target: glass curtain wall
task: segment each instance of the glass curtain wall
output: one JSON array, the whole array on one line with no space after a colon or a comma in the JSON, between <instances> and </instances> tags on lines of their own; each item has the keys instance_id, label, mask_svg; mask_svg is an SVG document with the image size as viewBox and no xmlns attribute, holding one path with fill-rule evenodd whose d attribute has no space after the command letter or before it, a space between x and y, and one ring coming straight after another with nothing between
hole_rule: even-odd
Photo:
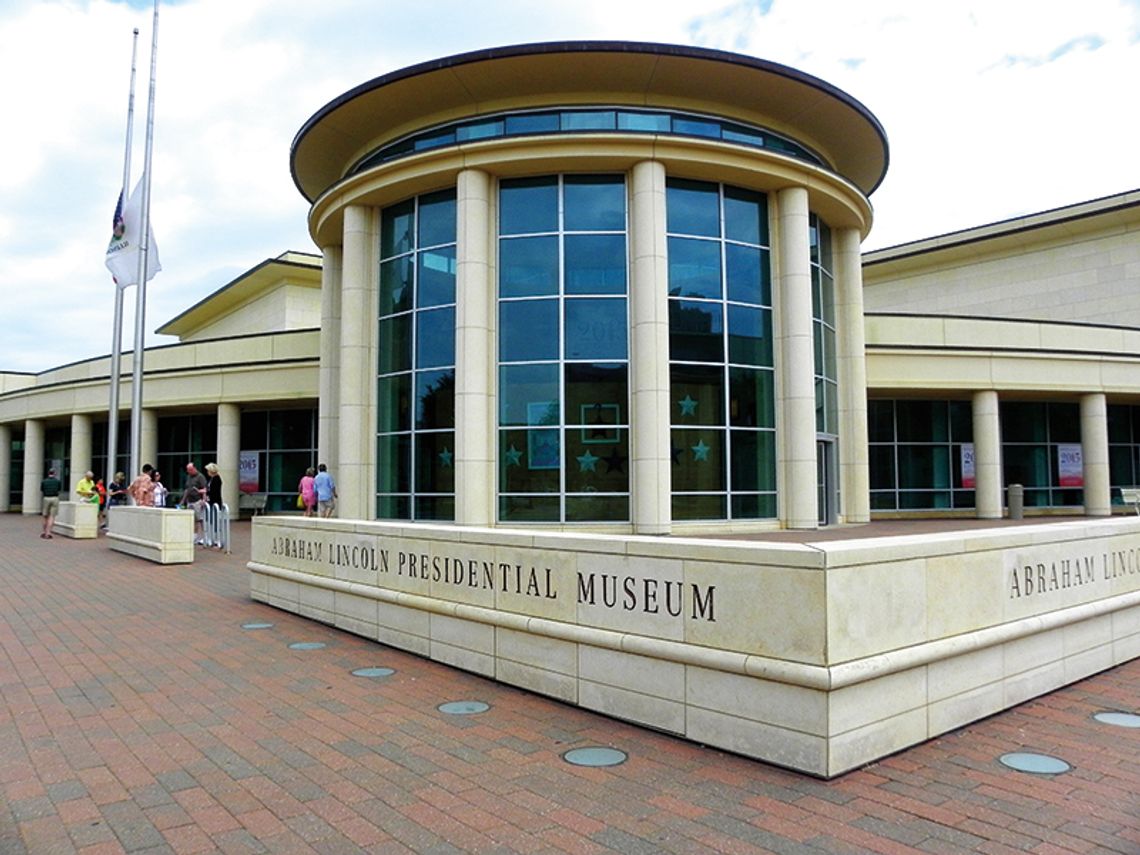
<instances>
[{"instance_id":1,"label":"glass curtain wall","mask_svg":"<svg viewBox=\"0 0 1140 855\"><path fill-rule=\"evenodd\" d=\"M241 451L247 453L254 452L258 454L258 491L267 494L265 510L270 511L295 511L300 479L308 468L317 466L317 410L313 408L295 410L263 411L243 411L241 415ZM222 473L223 480L231 477L237 482L240 473Z\"/></svg>"},{"instance_id":2,"label":"glass curtain wall","mask_svg":"<svg viewBox=\"0 0 1140 855\"><path fill-rule=\"evenodd\" d=\"M835 290L833 272L831 232L828 226L812 213L809 219L809 235L811 263L816 420L816 429L818 434L834 437L838 434L838 401Z\"/></svg>"},{"instance_id":3,"label":"glass curtain wall","mask_svg":"<svg viewBox=\"0 0 1140 855\"><path fill-rule=\"evenodd\" d=\"M676 521L772 518L776 516L775 418L769 233L766 197L762 194L712 183L672 179L667 182L667 236L669 300L672 473L672 517Z\"/></svg>"},{"instance_id":4,"label":"glass curtain wall","mask_svg":"<svg viewBox=\"0 0 1140 855\"><path fill-rule=\"evenodd\" d=\"M1121 503L1119 488L1140 486L1140 407L1128 405L1108 405L1107 412L1109 443L1110 483L1113 490L1113 503Z\"/></svg>"},{"instance_id":5,"label":"glass curtain wall","mask_svg":"<svg viewBox=\"0 0 1140 855\"><path fill-rule=\"evenodd\" d=\"M1024 488L1024 503L1026 507L1071 507L1083 504L1083 488L1079 478L1064 463L1074 449L1079 449L1081 441L1079 407L1076 403L1025 402L1003 401L1000 405L1002 436L1003 475L1005 484L1022 484Z\"/></svg>"},{"instance_id":6,"label":"glass curtain wall","mask_svg":"<svg viewBox=\"0 0 1140 855\"><path fill-rule=\"evenodd\" d=\"M910 400L868 400L871 509L888 511L905 510L965 509L975 506L973 476L967 463L964 472L963 459L972 460L972 406L966 401Z\"/></svg>"},{"instance_id":7,"label":"glass curtain wall","mask_svg":"<svg viewBox=\"0 0 1140 855\"><path fill-rule=\"evenodd\" d=\"M10 507L14 509L23 505L24 446L24 439L12 440L11 449L11 476L9 498L10 496Z\"/></svg>"},{"instance_id":8,"label":"glass curtain wall","mask_svg":"<svg viewBox=\"0 0 1140 855\"><path fill-rule=\"evenodd\" d=\"M100 422L92 425L92 469L97 478L103 478L106 485L113 480L115 473L109 470L108 464L107 445L108 422ZM130 424L129 420L120 420L117 436L118 451L117 455L119 468L126 475L130 475L125 471L129 468Z\"/></svg>"},{"instance_id":9,"label":"glass curtain wall","mask_svg":"<svg viewBox=\"0 0 1140 855\"><path fill-rule=\"evenodd\" d=\"M501 522L627 522L629 518L629 412L627 194L624 175L579 175L503 180L499 193L499 311L498 515Z\"/></svg>"},{"instance_id":10,"label":"glass curtain wall","mask_svg":"<svg viewBox=\"0 0 1140 855\"><path fill-rule=\"evenodd\" d=\"M187 463L193 462L201 473L208 462L216 462L217 428L217 418L216 413L158 417L158 453L155 461L141 461L154 465L168 491L168 505L172 506L178 502L185 487ZM221 473L224 480L227 476L237 479L238 473ZM138 473L127 473L129 480Z\"/></svg>"},{"instance_id":11,"label":"glass curtain wall","mask_svg":"<svg viewBox=\"0 0 1140 855\"><path fill-rule=\"evenodd\" d=\"M454 521L456 262L456 192L452 189L410 199L382 211L381 227L377 437L377 519Z\"/></svg>"},{"instance_id":12,"label":"glass curtain wall","mask_svg":"<svg viewBox=\"0 0 1140 855\"><path fill-rule=\"evenodd\" d=\"M71 498L75 485L84 473L72 473L70 457L70 427L58 427L56 428L47 428L44 433L44 451L43 472L45 477L50 468L55 467L63 486L63 496L67 499Z\"/></svg>"}]
</instances>

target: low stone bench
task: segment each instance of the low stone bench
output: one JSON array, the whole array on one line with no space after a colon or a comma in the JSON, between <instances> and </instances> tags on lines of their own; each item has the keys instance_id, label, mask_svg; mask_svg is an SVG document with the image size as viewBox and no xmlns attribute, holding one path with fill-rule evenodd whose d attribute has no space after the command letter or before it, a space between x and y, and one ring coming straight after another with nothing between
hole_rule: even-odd
<instances>
[{"instance_id":1,"label":"low stone bench","mask_svg":"<svg viewBox=\"0 0 1140 855\"><path fill-rule=\"evenodd\" d=\"M84 502L61 501L53 527L53 531L74 539L91 539L98 537L99 517L99 507L98 503Z\"/></svg>"},{"instance_id":2,"label":"low stone bench","mask_svg":"<svg viewBox=\"0 0 1140 855\"><path fill-rule=\"evenodd\" d=\"M192 563L194 559L194 511L132 506L116 506L108 514L108 538L111 549L162 564L177 564Z\"/></svg>"}]
</instances>

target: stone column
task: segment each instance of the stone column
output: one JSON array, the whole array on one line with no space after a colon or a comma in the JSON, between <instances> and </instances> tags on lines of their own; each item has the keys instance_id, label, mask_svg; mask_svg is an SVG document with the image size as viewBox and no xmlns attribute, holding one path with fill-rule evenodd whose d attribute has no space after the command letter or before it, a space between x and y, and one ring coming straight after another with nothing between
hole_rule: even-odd
<instances>
[{"instance_id":1,"label":"stone column","mask_svg":"<svg viewBox=\"0 0 1140 855\"><path fill-rule=\"evenodd\" d=\"M632 389L630 468L633 532L644 535L663 535L671 532L671 465L668 272L666 246L666 170L661 162L643 161L635 165L631 174L630 256L631 260L630 293L631 340L630 345L630 372Z\"/></svg>"},{"instance_id":2,"label":"stone column","mask_svg":"<svg viewBox=\"0 0 1140 855\"><path fill-rule=\"evenodd\" d=\"M158 443L158 419L157 412L152 409L141 409L140 414L140 458L139 466L149 463L153 466L157 466ZM185 460L176 472L163 473L164 482L168 488L173 491L181 481L184 471L180 467L185 465ZM127 473L128 483L139 473Z\"/></svg>"},{"instance_id":3,"label":"stone column","mask_svg":"<svg viewBox=\"0 0 1140 855\"><path fill-rule=\"evenodd\" d=\"M40 490L40 484L44 477L45 427L41 420L26 420L24 431L24 464L22 513L26 515L40 514L42 507L42 496ZM62 473L56 473L62 480Z\"/></svg>"},{"instance_id":4,"label":"stone column","mask_svg":"<svg viewBox=\"0 0 1140 855\"><path fill-rule=\"evenodd\" d=\"M803 187L790 187L777 192L778 247L776 293L778 360L777 364L778 420L782 436L779 465L781 517L785 527L793 529L818 529L813 334L810 263L808 194Z\"/></svg>"},{"instance_id":5,"label":"stone column","mask_svg":"<svg viewBox=\"0 0 1140 855\"><path fill-rule=\"evenodd\" d=\"M338 245L323 248L321 296L321 321L318 422L318 462L324 462L335 471L339 465L338 454L339 423L338 416L340 347L342 247Z\"/></svg>"},{"instance_id":6,"label":"stone column","mask_svg":"<svg viewBox=\"0 0 1140 855\"><path fill-rule=\"evenodd\" d=\"M982 390L974 393L972 400L972 419L974 442L975 472L975 498L976 516L981 519L1000 519L1003 515L1003 484L999 398L997 392L992 390Z\"/></svg>"},{"instance_id":7,"label":"stone column","mask_svg":"<svg viewBox=\"0 0 1140 855\"><path fill-rule=\"evenodd\" d=\"M240 464L241 410L236 404L224 403L218 405L217 416L217 462L222 480L222 492L223 502L229 507L232 518L238 518Z\"/></svg>"},{"instance_id":8,"label":"stone column","mask_svg":"<svg viewBox=\"0 0 1140 855\"><path fill-rule=\"evenodd\" d=\"M92 469L92 430L90 416L82 414L73 414L71 418L70 437L70 453L72 484L64 486L69 491L74 489L74 484L88 471ZM105 473L94 473L96 478L105 477Z\"/></svg>"},{"instance_id":9,"label":"stone column","mask_svg":"<svg viewBox=\"0 0 1140 855\"><path fill-rule=\"evenodd\" d=\"M870 521L869 454L863 294L860 245L861 235L858 229L844 228L833 231L837 325L837 363L839 391L839 420L840 494L843 518L846 523L864 523Z\"/></svg>"},{"instance_id":10,"label":"stone column","mask_svg":"<svg viewBox=\"0 0 1140 855\"><path fill-rule=\"evenodd\" d=\"M1111 497L1106 397L1102 392L1083 395L1080 400L1080 415L1085 513L1089 516L1109 516L1111 512Z\"/></svg>"},{"instance_id":11,"label":"stone column","mask_svg":"<svg viewBox=\"0 0 1140 855\"><path fill-rule=\"evenodd\" d=\"M339 497L337 515L342 518L369 519L374 518L373 487L369 465L375 440L372 430L371 407L376 372L372 355L372 332L376 325L372 308L376 276L376 234L374 209L362 206L347 206L345 210L341 286L341 301L337 468L329 469L337 484Z\"/></svg>"},{"instance_id":12,"label":"stone column","mask_svg":"<svg viewBox=\"0 0 1140 855\"><path fill-rule=\"evenodd\" d=\"M493 395L496 360L493 346L496 309L493 275L494 242L492 208L492 180L486 172L470 169L461 172L457 179L457 234L455 444L455 521L462 525L493 526L496 516L496 424Z\"/></svg>"},{"instance_id":13,"label":"stone column","mask_svg":"<svg viewBox=\"0 0 1140 855\"><path fill-rule=\"evenodd\" d=\"M12 443L11 428L7 425L0 425L0 513L9 512L11 508L10 500L11 486L11 469L12 459L11 455Z\"/></svg>"}]
</instances>

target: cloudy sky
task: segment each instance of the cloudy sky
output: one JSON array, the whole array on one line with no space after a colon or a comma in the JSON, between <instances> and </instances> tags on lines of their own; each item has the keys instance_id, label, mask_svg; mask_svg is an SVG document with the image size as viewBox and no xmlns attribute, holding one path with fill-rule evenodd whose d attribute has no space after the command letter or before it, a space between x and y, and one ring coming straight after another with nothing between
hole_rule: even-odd
<instances>
[{"instance_id":1,"label":"cloudy sky","mask_svg":"<svg viewBox=\"0 0 1140 855\"><path fill-rule=\"evenodd\" d=\"M536 41L595 39L667 42L735 51L794 66L844 89L878 115L891 143L891 166L873 200L877 217L866 250L1140 188L1140 116L1133 91L1140 80L1140 0L951 0L939 3L887 0L570 0L417 0L164 0L160 10L152 217L164 269L149 285L146 329L153 330L243 271L286 250L316 251L305 226L307 207L288 175L289 144L304 121L330 100L356 84L413 63L476 49ZM152 17L150 0L0 0L0 59L5 125L0 141L0 285L4 296L1 371L34 372L110 352L114 296L103 260L122 174L132 29L140 28L133 175L142 170ZM128 292L124 349L132 343L134 292ZM147 346L174 340L148 333Z\"/></svg>"}]
</instances>

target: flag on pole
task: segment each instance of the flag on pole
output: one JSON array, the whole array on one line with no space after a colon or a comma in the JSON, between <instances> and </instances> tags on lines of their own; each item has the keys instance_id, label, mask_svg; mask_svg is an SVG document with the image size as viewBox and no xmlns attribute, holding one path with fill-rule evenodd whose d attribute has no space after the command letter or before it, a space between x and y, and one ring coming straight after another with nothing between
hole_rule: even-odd
<instances>
[{"instance_id":1,"label":"flag on pole","mask_svg":"<svg viewBox=\"0 0 1140 855\"><path fill-rule=\"evenodd\" d=\"M114 214L112 236L106 251L106 264L118 286L123 287L137 284L141 239L142 197L145 175L139 181L125 205L121 191ZM152 230L148 223L146 281L150 280L162 269Z\"/></svg>"}]
</instances>

